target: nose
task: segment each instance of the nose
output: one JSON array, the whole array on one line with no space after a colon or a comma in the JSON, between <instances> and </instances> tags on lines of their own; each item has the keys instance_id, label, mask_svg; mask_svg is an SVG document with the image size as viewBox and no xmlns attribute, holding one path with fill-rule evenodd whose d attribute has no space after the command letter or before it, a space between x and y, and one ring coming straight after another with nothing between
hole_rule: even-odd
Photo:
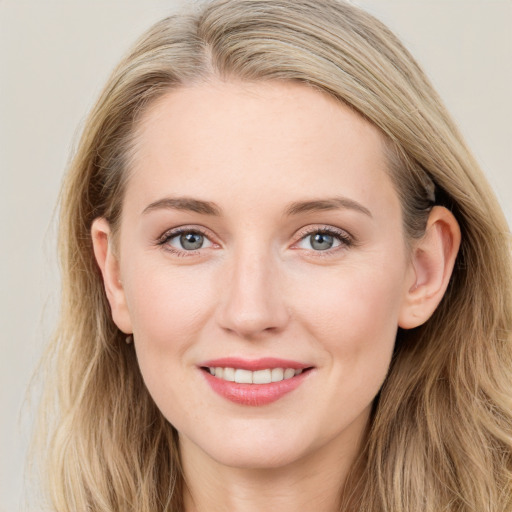
<instances>
[{"instance_id":1,"label":"nose","mask_svg":"<svg viewBox=\"0 0 512 512\"><path fill-rule=\"evenodd\" d=\"M218 321L224 330L246 339L256 339L272 333L279 333L285 328L289 320L289 312L286 306L281 283L282 281L277 263L271 254L258 254L253 252L244 256L238 255L235 260L230 262L230 271L224 274L225 280L222 284L222 299L218 312Z\"/></svg>"}]
</instances>

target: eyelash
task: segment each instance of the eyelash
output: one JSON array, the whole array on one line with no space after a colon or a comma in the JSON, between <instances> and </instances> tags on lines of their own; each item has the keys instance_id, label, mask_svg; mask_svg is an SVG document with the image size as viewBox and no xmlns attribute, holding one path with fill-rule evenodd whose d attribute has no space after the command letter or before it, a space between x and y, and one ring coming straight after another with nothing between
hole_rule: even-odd
<instances>
[{"instance_id":1,"label":"eyelash","mask_svg":"<svg viewBox=\"0 0 512 512\"><path fill-rule=\"evenodd\" d=\"M316 234L322 234L331 236L339 241L340 245L330 249L324 250L312 250L316 256L323 257L327 257L335 253L340 250L346 249L356 245L356 242L350 234L343 230L335 228L331 226L324 226L320 227L311 227L298 232L298 241L294 242L294 246L309 236ZM206 231L200 228L183 226L166 232L157 240L156 245L160 246L165 250L180 257L187 257L197 255L201 249L193 250L180 250L170 245L169 241L183 234L195 234L200 235L207 239L213 244L211 237Z\"/></svg>"},{"instance_id":2,"label":"eyelash","mask_svg":"<svg viewBox=\"0 0 512 512\"><path fill-rule=\"evenodd\" d=\"M200 249L196 250L180 250L170 245L169 241L183 234L195 234L200 235L209 240L212 237L203 229L196 227L192 228L190 227L185 226L165 232L157 241L157 245L162 247L165 250L179 257L185 257L197 255Z\"/></svg>"},{"instance_id":3,"label":"eyelash","mask_svg":"<svg viewBox=\"0 0 512 512\"><path fill-rule=\"evenodd\" d=\"M340 242L339 246L334 247L326 250L312 250L316 257L328 257L334 255L341 250L345 250L356 245L355 239L348 233L344 230L330 226L313 226L315 227L310 227L298 232L298 240L293 244L295 245L304 240L308 237L317 234L329 235L336 239Z\"/></svg>"}]
</instances>

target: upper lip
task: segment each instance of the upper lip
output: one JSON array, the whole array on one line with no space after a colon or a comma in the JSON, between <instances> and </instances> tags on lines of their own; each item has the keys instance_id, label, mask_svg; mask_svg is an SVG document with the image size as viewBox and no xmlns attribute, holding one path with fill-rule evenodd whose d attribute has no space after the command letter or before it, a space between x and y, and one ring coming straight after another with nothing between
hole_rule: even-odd
<instances>
[{"instance_id":1,"label":"upper lip","mask_svg":"<svg viewBox=\"0 0 512 512\"><path fill-rule=\"evenodd\" d=\"M235 357L226 357L205 361L198 366L203 367L217 367L241 369L253 371L268 369L281 368L304 369L309 368L313 365L303 363L296 361L270 357L255 359L247 359Z\"/></svg>"}]
</instances>

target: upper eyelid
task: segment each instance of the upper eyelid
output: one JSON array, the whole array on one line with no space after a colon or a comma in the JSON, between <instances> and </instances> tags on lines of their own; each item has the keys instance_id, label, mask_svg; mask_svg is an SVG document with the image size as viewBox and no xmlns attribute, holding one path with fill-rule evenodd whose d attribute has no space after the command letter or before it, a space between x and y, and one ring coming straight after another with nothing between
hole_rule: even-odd
<instances>
[{"instance_id":1,"label":"upper eyelid","mask_svg":"<svg viewBox=\"0 0 512 512\"><path fill-rule=\"evenodd\" d=\"M354 241L354 237L347 230L327 225L315 225L313 226L307 226L297 231L296 233L297 240L300 240L305 237L312 234L324 232L330 234L336 235L342 238L347 238Z\"/></svg>"},{"instance_id":2,"label":"upper eyelid","mask_svg":"<svg viewBox=\"0 0 512 512\"><path fill-rule=\"evenodd\" d=\"M339 255L341 250L342 251L359 246L358 242L354 236L346 230L329 225L318 225L314 226L307 226L297 232L296 237L289 249L302 250L313 254L317 257L329 257ZM322 251L318 250L301 248L297 245L308 237L316 233L323 233L321 232L331 235L338 239L339 245Z\"/></svg>"},{"instance_id":3,"label":"upper eyelid","mask_svg":"<svg viewBox=\"0 0 512 512\"><path fill-rule=\"evenodd\" d=\"M194 225L194 227L190 226L181 226L168 229L159 237L155 240L155 245L169 253L182 257L191 257L199 254L201 250L210 248L208 247L202 247L198 249L189 250L173 247L170 241L184 233L198 233L210 242L211 246L218 245L207 232L206 228L200 227Z\"/></svg>"},{"instance_id":4,"label":"upper eyelid","mask_svg":"<svg viewBox=\"0 0 512 512\"><path fill-rule=\"evenodd\" d=\"M193 225L186 225L168 229L165 231L158 237L157 241L165 241L169 239L179 235L183 233L194 232L198 233L204 236L213 242L211 232L205 228L201 226Z\"/></svg>"}]
</instances>

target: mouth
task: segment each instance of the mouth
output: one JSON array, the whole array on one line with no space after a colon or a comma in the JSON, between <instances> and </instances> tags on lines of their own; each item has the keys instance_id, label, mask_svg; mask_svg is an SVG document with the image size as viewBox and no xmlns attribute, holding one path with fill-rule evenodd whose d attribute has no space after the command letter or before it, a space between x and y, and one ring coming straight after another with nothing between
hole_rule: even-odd
<instances>
[{"instance_id":1,"label":"mouth","mask_svg":"<svg viewBox=\"0 0 512 512\"><path fill-rule=\"evenodd\" d=\"M298 362L271 358L260 359L251 361L232 358L226 358L205 362L199 367L211 389L224 398L239 405L260 406L272 403L278 400L294 390L305 381L315 368Z\"/></svg>"},{"instance_id":2,"label":"mouth","mask_svg":"<svg viewBox=\"0 0 512 512\"><path fill-rule=\"evenodd\" d=\"M312 367L301 369L279 367L275 368L269 368L253 371L240 368L228 367L201 367L202 370L207 372L214 377L225 381L243 384L268 384L290 379L312 369Z\"/></svg>"}]
</instances>

